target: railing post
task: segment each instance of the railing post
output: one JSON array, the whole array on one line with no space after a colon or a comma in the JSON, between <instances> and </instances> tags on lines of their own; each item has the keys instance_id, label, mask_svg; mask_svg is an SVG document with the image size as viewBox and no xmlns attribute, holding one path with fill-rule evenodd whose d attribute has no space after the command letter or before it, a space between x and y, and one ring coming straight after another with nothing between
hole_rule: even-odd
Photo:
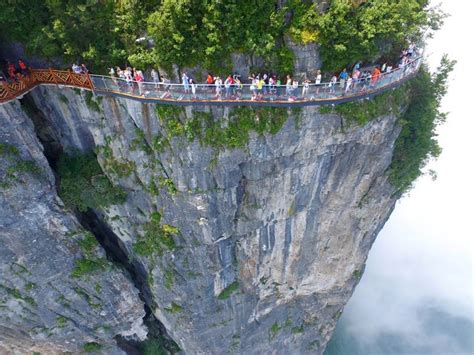
<instances>
[{"instance_id":1,"label":"railing post","mask_svg":"<svg viewBox=\"0 0 474 355\"><path fill-rule=\"evenodd\" d=\"M86 75L87 81L91 90L94 92L95 92L95 87L89 73L84 74Z\"/></svg>"},{"instance_id":2,"label":"railing post","mask_svg":"<svg viewBox=\"0 0 474 355\"><path fill-rule=\"evenodd\" d=\"M54 84L58 85L57 81L54 75L54 71L50 68L49 67L49 72L52 78Z\"/></svg>"}]
</instances>

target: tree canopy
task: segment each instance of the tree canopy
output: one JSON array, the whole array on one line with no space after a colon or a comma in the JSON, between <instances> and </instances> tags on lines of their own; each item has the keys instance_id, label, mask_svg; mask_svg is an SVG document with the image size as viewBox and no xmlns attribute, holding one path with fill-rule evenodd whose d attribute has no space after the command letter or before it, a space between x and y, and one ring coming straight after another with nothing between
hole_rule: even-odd
<instances>
[{"instance_id":1,"label":"tree canopy","mask_svg":"<svg viewBox=\"0 0 474 355\"><path fill-rule=\"evenodd\" d=\"M140 67L155 66L170 68L172 64L189 67L197 65L216 72L228 70L231 64L230 57L232 53L247 53L252 58L261 57L269 67L280 72L291 72L293 58L285 43L285 35L300 43L315 42L321 44L321 53L325 70L338 70L359 60L371 60L383 55L391 55L407 44L409 40L419 40L427 29L438 27L442 18L439 12L428 9L427 0L331 0L325 9L309 0L64 0L30 1L26 0L5 0L0 3L0 35L4 40L22 42L29 52L44 58L59 59L68 64L75 61L84 62L92 66L94 71L104 71L107 67L129 63ZM138 37L146 40L137 41Z\"/></svg>"}]
</instances>

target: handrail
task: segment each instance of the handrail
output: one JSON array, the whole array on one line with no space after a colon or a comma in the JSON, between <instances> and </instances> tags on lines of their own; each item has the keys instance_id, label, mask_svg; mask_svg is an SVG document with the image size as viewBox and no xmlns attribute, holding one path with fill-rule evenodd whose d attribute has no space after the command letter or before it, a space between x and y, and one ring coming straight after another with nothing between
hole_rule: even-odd
<instances>
[{"instance_id":1,"label":"handrail","mask_svg":"<svg viewBox=\"0 0 474 355\"><path fill-rule=\"evenodd\" d=\"M271 85L267 84L260 88L250 84L216 85L200 84L181 84L165 82L140 82L102 75L77 74L70 71L64 71L48 69L32 69L28 75L14 82L1 82L0 89L0 104L8 102L21 96L38 85L49 84L70 86L91 90L100 95L121 96L148 102L183 105L184 104L201 105L205 104L281 106L315 105L346 102L373 96L397 86L415 75L419 68L422 61L421 55L401 67L365 80L361 79L355 80L351 83L347 81L325 82L319 84Z\"/></svg>"}]
</instances>

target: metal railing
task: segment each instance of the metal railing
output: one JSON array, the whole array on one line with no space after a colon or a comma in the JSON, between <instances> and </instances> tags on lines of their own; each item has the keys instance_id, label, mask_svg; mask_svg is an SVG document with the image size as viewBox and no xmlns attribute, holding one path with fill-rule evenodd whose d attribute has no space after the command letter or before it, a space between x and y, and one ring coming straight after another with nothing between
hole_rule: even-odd
<instances>
[{"instance_id":1,"label":"metal railing","mask_svg":"<svg viewBox=\"0 0 474 355\"><path fill-rule=\"evenodd\" d=\"M107 76L82 74L76 74L69 71L60 71L48 69L31 70L30 75L14 82L3 82L0 86L0 103L7 102L20 96L37 85L42 84L52 84L72 86L91 90L100 95L116 95L133 98L138 100L169 104L188 104L197 105L208 104L231 105L250 105L275 106L312 105L347 102L372 96L397 86L416 74L422 62L421 56L410 61L402 67L372 76L371 78L354 80L349 84L347 80L317 84L264 85L260 89L257 85L245 84L222 85L192 84L186 85L167 82L140 82Z\"/></svg>"}]
</instances>

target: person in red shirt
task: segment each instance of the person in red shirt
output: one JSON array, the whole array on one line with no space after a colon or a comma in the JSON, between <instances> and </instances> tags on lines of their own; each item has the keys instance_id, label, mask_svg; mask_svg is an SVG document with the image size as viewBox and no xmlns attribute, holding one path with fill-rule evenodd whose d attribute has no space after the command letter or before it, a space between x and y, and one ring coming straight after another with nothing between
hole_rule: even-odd
<instances>
[{"instance_id":1,"label":"person in red shirt","mask_svg":"<svg viewBox=\"0 0 474 355\"><path fill-rule=\"evenodd\" d=\"M16 69L14 64L9 62L7 62L8 72L8 76L9 74L10 79L15 80L16 80Z\"/></svg>"},{"instance_id":2,"label":"person in red shirt","mask_svg":"<svg viewBox=\"0 0 474 355\"><path fill-rule=\"evenodd\" d=\"M374 86L375 86L381 74L381 73L378 67L375 67L375 68L372 73L371 85Z\"/></svg>"},{"instance_id":3,"label":"person in red shirt","mask_svg":"<svg viewBox=\"0 0 474 355\"><path fill-rule=\"evenodd\" d=\"M20 70L21 74L25 76L29 74L29 71L26 63L21 59L20 60L19 58L18 63Z\"/></svg>"}]
</instances>

